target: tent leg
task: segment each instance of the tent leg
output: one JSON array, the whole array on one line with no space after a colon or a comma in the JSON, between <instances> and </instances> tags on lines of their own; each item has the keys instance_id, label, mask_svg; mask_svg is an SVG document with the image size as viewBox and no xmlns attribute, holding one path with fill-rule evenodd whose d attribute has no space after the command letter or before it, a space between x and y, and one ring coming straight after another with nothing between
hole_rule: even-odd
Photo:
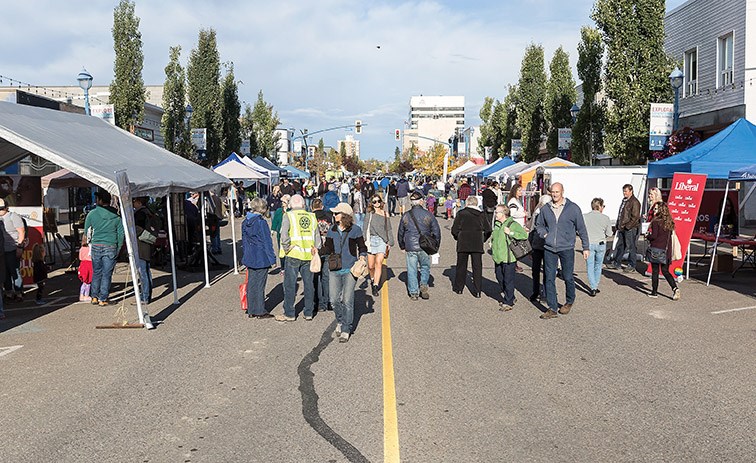
<instances>
[{"instance_id":1,"label":"tent leg","mask_svg":"<svg viewBox=\"0 0 756 463\"><path fill-rule=\"evenodd\" d=\"M168 192L167 199L167 208L168 230L171 264L172 276L174 305L178 305L180 302L177 293L177 282L175 258L175 251L172 216L171 198L172 194Z\"/></svg>"},{"instance_id":2,"label":"tent leg","mask_svg":"<svg viewBox=\"0 0 756 463\"><path fill-rule=\"evenodd\" d=\"M238 262L237 255L237 243L235 231L235 198L236 194L230 196L231 214L230 213L232 236L233 256L233 260L234 274L237 275L239 274L237 262ZM233 182L231 188L234 188Z\"/></svg>"},{"instance_id":3,"label":"tent leg","mask_svg":"<svg viewBox=\"0 0 756 463\"><path fill-rule=\"evenodd\" d=\"M725 206L729 190L730 181L728 180L723 200L716 236L714 245L712 250L712 254L708 276L706 285L709 286L712 273L713 269L714 260L716 256L717 252L718 240L720 236L721 229Z\"/></svg>"},{"instance_id":4,"label":"tent leg","mask_svg":"<svg viewBox=\"0 0 756 463\"><path fill-rule=\"evenodd\" d=\"M690 259L691 245L689 240L687 252L686 258L687 256L686 275L686 279L690 279L689 273L690 271Z\"/></svg>"},{"instance_id":5,"label":"tent leg","mask_svg":"<svg viewBox=\"0 0 756 463\"><path fill-rule=\"evenodd\" d=\"M141 297L140 288L137 275L138 273L136 262L136 258L132 244L131 230L129 230L125 214L127 211L123 204L121 204L121 216L127 247L133 287L135 292L135 296L138 315L139 323L143 324L145 328L150 329L154 328L150 320L149 314L143 311ZM125 287L124 289L124 298L125 296ZM130 208L128 212L132 212Z\"/></svg>"},{"instance_id":6,"label":"tent leg","mask_svg":"<svg viewBox=\"0 0 756 463\"><path fill-rule=\"evenodd\" d=\"M206 221L205 217L206 213L205 198L205 192L202 192L200 198L202 202L201 206L202 236L202 241L201 245L203 249L203 253L205 270L205 288L210 288L209 274L209 270L207 246L207 242Z\"/></svg>"}]
</instances>

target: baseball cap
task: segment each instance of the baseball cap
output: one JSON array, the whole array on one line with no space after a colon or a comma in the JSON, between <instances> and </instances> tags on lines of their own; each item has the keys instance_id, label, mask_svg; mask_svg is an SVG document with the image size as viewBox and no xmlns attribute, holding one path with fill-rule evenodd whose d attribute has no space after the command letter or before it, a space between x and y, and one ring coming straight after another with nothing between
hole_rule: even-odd
<instances>
[{"instance_id":1,"label":"baseball cap","mask_svg":"<svg viewBox=\"0 0 756 463\"><path fill-rule=\"evenodd\" d=\"M352 208L349 204L342 202L336 206L330 209L333 214L339 213L346 214L350 216L353 216L353 210Z\"/></svg>"},{"instance_id":2,"label":"baseball cap","mask_svg":"<svg viewBox=\"0 0 756 463\"><path fill-rule=\"evenodd\" d=\"M410 200L413 201L419 200L424 198L422 197L424 197L422 193L416 190L410 194Z\"/></svg>"},{"instance_id":3,"label":"baseball cap","mask_svg":"<svg viewBox=\"0 0 756 463\"><path fill-rule=\"evenodd\" d=\"M5 201L2 199L0 199L0 210L5 209L6 207Z\"/></svg>"}]
</instances>

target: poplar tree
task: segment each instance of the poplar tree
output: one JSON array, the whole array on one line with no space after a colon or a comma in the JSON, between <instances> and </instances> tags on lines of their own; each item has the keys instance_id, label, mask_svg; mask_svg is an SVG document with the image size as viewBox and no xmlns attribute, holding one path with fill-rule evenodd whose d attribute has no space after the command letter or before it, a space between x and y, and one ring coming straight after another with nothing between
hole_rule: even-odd
<instances>
[{"instance_id":1,"label":"poplar tree","mask_svg":"<svg viewBox=\"0 0 756 463\"><path fill-rule=\"evenodd\" d=\"M245 115L250 133L250 146L253 154L265 156L271 161L276 162L277 151L280 135L276 133L276 129L280 123L279 115L273 109L273 105L267 103L264 99L263 90L258 91L258 97L253 109L249 112L245 111Z\"/></svg>"},{"instance_id":2,"label":"poplar tree","mask_svg":"<svg viewBox=\"0 0 756 463\"><path fill-rule=\"evenodd\" d=\"M216 32L212 29L200 29L197 47L191 51L187 72L188 91L189 101L194 110L191 120L191 128L205 128L207 133L206 156L200 163L207 166L215 164L219 158L221 153L220 94L220 60L216 40Z\"/></svg>"},{"instance_id":3,"label":"poplar tree","mask_svg":"<svg viewBox=\"0 0 756 463\"><path fill-rule=\"evenodd\" d=\"M226 75L222 84L221 113L222 153L225 156L233 152L239 153L241 148L241 126L240 117L241 107L238 96L238 85L235 79L233 62L226 65Z\"/></svg>"},{"instance_id":4,"label":"poplar tree","mask_svg":"<svg viewBox=\"0 0 756 463\"><path fill-rule=\"evenodd\" d=\"M544 51L541 45L530 44L526 49L522 62L518 87L517 127L521 135L525 162L532 162L538 158L541 140L544 133L545 124L543 103L545 99L547 78L544 67Z\"/></svg>"},{"instance_id":5,"label":"poplar tree","mask_svg":"<svg viewBox=\"0 0 756 463\"><path fill-rule=\"evenodd\" d=\"M479 115L481 122L479 129L478 146L478 153L485 153L485 146L492 146L493 136L492 116L493 112L494 98L490 97L485 97L484 102L479 112Z\"/></svg>"},{"instance_id":6,"label":"poplar tree","mask_svg":"<svg viewBox=\"0 0 756 463\"><path fill-rule=\"evenodd\" d=\"M560 47L555 52L549 66L550 76L547 87L545 111L548 124L548 130L547 147L550 154L554 156L558 155L558 129L572 127L572 121L570 111L577 98L574 81L569 63L569 55Z\"/></svg>"},{"instance_id":7,"label":"poplar tree","mask_svg":"<svg viewBox=\"0 0 756 463\"><path fill-rule=\"evenodd\" d=\"M161 129L164 139L164 145L166 149L189 159L191 151L190 132L185 121L185 111L186 93L185 72L179 61L181 49L180 45L169 49L169 62L165 69L166 78L164 84L164 89L162 105L164 110Z\"/></svg>"},{"instance_id":8,"label":"poplar tree","mask_svg":"<svg viewBox=\"0 0 756 463\"><path fill-rule=\"evenodd\" d=\"M582 82L583 101L575 124L573 128L571 149L573 162L583 165L591 164L591 155L603 153L603 133L605 106L604 100L596 97L600 94L602 82L601 78L604 50L601 33L596 29L586 26L581 29L581 41L578 45L578 57L577 68L578 76Z\"/></svg>"},{"instance_id":9,"label":"poplar tree","mask_svg":"<svg viewBox=\"0 0 756 463\"><path fill-rule=\"evenodd\" d=\"M503 119L502 140L503 138L502 152L511 154L511 140L521 138L519 130L517 126L518 90L517 86L510 85L508 88L508 92L502 103L502 110L504 114Z\"/></svg>"},{"instance_id":10,"label":"poplar tree","mask_svg":"<svg viewBox=\"0 0 756 463\"><path fill-rule=\"evenodd\" d=\"M114 10L114 18L112 31L114 43L115 58L114 67L114 79L110 85L110 95L109 100L114 106L116 125L127 130L142 120L146 99L146 92L142 76L144 56L143 57L141 34L139 30L139 19L135 13L135 4L129 0L121 0Z\"/></svg>"},{"instance_id":11,"label":"poplar tree","mask_svg":"<svg viewBox=\"0 0 756 463\"><path fill-rule=\"evenodd\" d=\"M602 34L607 50L605 73L606 94L609 100L615 103L609 108L607 116L605 146L608 154L620 159L626 164L644 163L648 154L649 103L670 101L672 93L668 78L673 64L663 49L665 35L664 30L665 0L596 0L592 17Z\"/></svg>"}]
</instances>

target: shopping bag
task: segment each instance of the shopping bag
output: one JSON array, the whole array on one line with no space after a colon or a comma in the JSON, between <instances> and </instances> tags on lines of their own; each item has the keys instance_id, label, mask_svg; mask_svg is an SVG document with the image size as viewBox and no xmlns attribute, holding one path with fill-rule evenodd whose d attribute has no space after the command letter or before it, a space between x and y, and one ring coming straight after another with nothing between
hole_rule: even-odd
<instances>
[{"instance_id":1,"label":"shopping bag","mask_svg":"<svg viewBox=\"0 0 756 463\"><path fill-rule=\"evenodd\" d=\"M241 310L246 311L247 309L247 292L248 274L248 270L245 273L245 279L243 283L239 285L239 292L241 304Z\"/></svg>"},{"instance_id":2,"label":"shopping bag","mask_svg":"<svg viewBox=\"0 0 756 463\"><path fill-rule=\"evenodd\" d=\"M316 250L316 252L312 257L312 259L310 263L310 269L311 273L320 273L322 269L321 266L322 262L319 254Z\"/></svg>"}]
</instances>

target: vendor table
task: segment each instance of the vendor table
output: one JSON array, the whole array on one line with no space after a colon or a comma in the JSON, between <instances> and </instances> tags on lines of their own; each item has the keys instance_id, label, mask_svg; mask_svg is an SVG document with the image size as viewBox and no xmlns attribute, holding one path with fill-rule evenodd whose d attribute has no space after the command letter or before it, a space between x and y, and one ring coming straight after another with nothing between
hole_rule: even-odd
<instances>
[{"instance_id":1,"label":"vendor table","mask_svg":"<svg viewBox=\"0 0 756 463\"><path fill-rule=\"evenodd\" d=\"M747 265L751 268L756 268L756 240L737 237L735 238L727 238L720 235L719 243L731 245L731 247L739 249L741 256L741 261L739 266L732 271L732 277L742 268ZM696 262L696 264L706 257L711 256L713 247L708 244L716 242L716 234L712 233L706 233L694 232L691 239L703 240L705 246L704 253Z\"/></svg>"}]
</instances>

